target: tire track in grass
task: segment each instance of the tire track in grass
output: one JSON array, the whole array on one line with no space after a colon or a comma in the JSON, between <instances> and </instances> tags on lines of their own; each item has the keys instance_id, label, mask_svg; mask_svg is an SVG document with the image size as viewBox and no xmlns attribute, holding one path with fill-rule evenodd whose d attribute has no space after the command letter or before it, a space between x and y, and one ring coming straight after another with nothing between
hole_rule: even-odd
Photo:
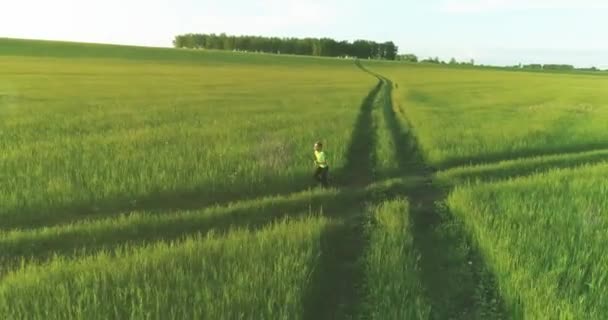
<instances>
[{"instance_id":1,"label":"tire track in grass","mask_svg":"<svg viewBox=\"0 0 608 320\"><path fill-rule=\"evenodd\" d=\"M333 213L344 209L346 203L356 203L365 195L363 190L338 190L332 189L325 192L317 191L296 193L286 197L271 197L250 201L245 201L222 207L215 207L199 210L177 212L165 215L153 214L144 211L136 212L127 215L89 222L82 222L69 225L39 229L13 231L0 235L0 252L4 252L0 259L0 280L3 273L19 267L23 259L41 264L55 256L74 258L93 254L102 250L111 250L124 245L144 245L161 241L173 241L197 234L205 234L211 231L223 234L236 227L257 230L288 217L296 218L324 211L326 217L331 218Z\"/></svg>"},{"instance_id":2,"label":"tire track in grass","mask_svg":"<svg viewBox=\"0 0 608 320\"><path fill-rule=\"evenodd\" d=\"M450 170L461 167L484 165L491 165L502 162L513 161L522 161L528 159L533 159L541 157L552 157L568 155L573 155L604 151L608 150L608 143L592 143L590 144L586 144L567 146L557 147L552 149L542 150L526 150L520 151L499 153L451 160L437 166L437 169L444 170Z\"/></svg>"},{"instance_id":3,"label":"tire track in grass","mask_svg":"<svg viewBox=\"0 0 608 320\"><path fill-rule=\"evenodd\" d=\"M359 299L359 287L363 278L360 261L366 242L363 230L366 206L371 196L384 197L386 193L396 193L393 191L376 188L371 184L374 180L375 138L372 116L374 104L383 84L378 82L363 101L360 108L360 112L355 124L347 154L346 166L337 172L337 186L342 199L334 199L330 202L344 202L340 205L335 203L336 207L322 214L338 222L324 234L321 241L322 251L319 265L313 277L312 291L305 301L307 307L304 314L304 318L325 319L352 318ZM270 212L269 219L262 218L253 220L253 228L266 224L268 220L274 220L278 216L282 216L282 212ZM224 225L231 228L233 217L225 219L210 222L210 226ZM118 245L124 241L109 240L111 243L104 242L100 247ZM203 207L198 203L184 205L183 207L191 210ZM174 229L175 237L181 236L182 232ZM37 252L43 258L49 251ZM129 241L141 239L135 234ZM66 253L70 253L72 248L67 248ZM299 207L298 202L294 202L294 206ZM147 205L143 208L153 208Z\"/></svg>"},{"instance_id":4,"label":"tire track in grass","mask_svg":"<svg viewBox=\"0 0 608 320\"><path fill-rule=\"evenodd\" d=\"M189 210L162 215L139 211L117 217L110 217L100 220L79 222L74 224L36 229L17 230L0 234L0 253L0 281L3 274L20 267L24 258L29 263L42 263L55 256L74 258L95 253L101 250L111 250L124 245L144 245L161 241L173 241L196 234L205 234L212 231L221 235L236 227L257 230L288 217L293 218L320 213L332 220L342 218L344 211L353 212L359 210L360 204L366 201L370 194L394 194L410 187L404 180L392 179L361 188L348 188L306 191L283 196L272 196L248 201L236 202L226 206L219 206L196 210Z\"/></svg>"},{"instance_id":5,"label":"tire track in grass","mask_svg":"<svg viewBox=\"0 0 608 320\"><path fill-rule=\"evenodd\" d=\"M68 205L46 209L42 214L33 214L36 212L26 212L20 215L3 213L9 217L0 222L0 231L9 231L15 229L30 229L66 225L86 221L100 220L112 216L118 216L131 211L145 211L163 214L170 211L195 210L216 206L229 204L235 202L253 200L270 195L285 196L308 189L309 187L290 188L278 187L264 193L260 192L244 195L236 195L231 193L214 195L211 197L201 191L186 190L167 192L157 192L144 196L135 198L117 197L106 199L93 204L89 203L75 203ZM303 174L297 176L297 180L305 180L308 176ZM278 181L279 185L286 183L283 181Z\"/></svg>"},{"instance_id":6,"label":"tire track in grass","mask_svg":"<svg viewBox=\"0 0 608 320\"><path fill-rule=\"evenodd\" d=\"M364 237L363 224L364 226L366 204L364 200L357 204L355 209L343 211L339 217L336 225L328 230L322 237L320 263L313 277L313 284L306 302L307 307L303 318L310 319L343 319L352 318L355 312L355 307L359 302L359 289L363 276L360 261L367 241ZM351 140L347 153L347 160L343 169L337 172L337 185L342 188L358 188L367 186L374 180L375 138L372 116L375 101L383 85L380 80L363 101L352 133Z\"/></svg>"},{"instance_id":7,"label":"tire track in grass","mask_svg":"<svg viewBox=\"0 0 608 320\"><path fill-rule=\"evenodd\" d=\"M360 112L357 118L351 137L350 145L347 150L346 163L339 173L339 179L338 183L343 186L365 186L371 183L374 178L375 156L375 139L372 112L374 107L374 103L383 85L380 80L375 87L370 91L362 103Z\"/></svg>"},{"instance_id":8,"label":"tire track in grass","mask_svg":"<svg viewBox=\"0 0 608 320\"><path fill-rule=\"evenodd\" d=\"M430 319L500 319L504 305L498 293L493 277L484 265L483 260L459 224L445 208L444 202L447 195L433 180L435 172L422 159L419 149L404 114L400 115L405 123L400 122L392 104L392 82L358 64L360 68L378 78L383 84L384 89L381 94L385 94L384 116L395 146L399 170L405 178L413 182L417 187L405 192L411 204L411 214L414 236L414 246L420 255L421 280L425 287L427 297L431 304Z\"/></svg>"},{"instance_id":9,"label":"tire track in grass","mask_svg":"<svg viewBox=\"0 0 608 320\"><path fill-rule=\"evenodd\" d=\"M602 163L608 161L608 149L601 149L592 151L579 153L566 153L510 160L466 166L457 167L437 172L437 178L447 186L479 181L488 182L492 182L528 176L557 169L561 169L574 168L585 165Z\"/></svg>"}]
</instances>

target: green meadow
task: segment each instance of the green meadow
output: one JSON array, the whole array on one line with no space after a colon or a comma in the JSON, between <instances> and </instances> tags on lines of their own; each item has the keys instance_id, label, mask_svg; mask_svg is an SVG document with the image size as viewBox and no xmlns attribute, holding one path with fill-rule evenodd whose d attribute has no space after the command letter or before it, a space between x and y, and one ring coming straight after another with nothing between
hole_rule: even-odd
<instances>
[{"instance_id":1,"label":"green meadow","mask_svg":"<svg viewBox=\"0 0 608 320\"><path fill-rule=\"evenodd\" d=\"M124 54L119 47L114 49L118 58L129 53L129 59L79 56L75 58L6 56L0 57L0 111L2 115L2 171L10 174L0 188L1 215L0 229L23 228L103 215L107 212L134 208L167 209L193 202L200 207L202 194L209 204L237 199L304 190L310 185L311 146L318 137L328 137L325 142L332 152L332 165L338 168L344 165L352 127L365 92L375 85L374 79L360 72L350 61L317 61L295 57L280 58L278 64L269 64L267 55L246 55L237 60L232 55L218 52L198 54L199 64L183 62L192 52L170 50L177 60L149 60L156 50L165 55L167 50L133 49ZM0 54L19 54L18 50L1 46ZM96 50L87 47L81 54ZM143 60L133 60L141 52ZM105 48L107 57L112 52Z\"/></svg>"},{"instance_id":2,"label":"green meadow","mask_svg":"<svg viewBox=\"0 0 608 320\"><path fill-rule=\"evenodd\" d=\"M412 135L420 155L429 168L434 168L433 182L445 195L437 210L448 214L443 219L456 221L459 229L473 247L478 260L471 259L472 264L481 262L483 266L482 277L489 277L491 284L501 303L489 310L500 312L486 318L532 319L604 319L608 314L608 309L602 297L606 295L607 270L601 242L605 240L606 212L605 206L606 190L604 179L607 156L607 139L603 124L608 118L608 78L581 74L552 74L496 71L467 68L443 68L377 63L371 68L394 81L393 100L396 109L404 114L412 128ZM486 284L481 283L481 290L487 290Z\"/></svg>"},{"instance_id":3,"label":"green meadow","mask_svg":"<svg viewBox=\"0 0 608 320\"><path fill-rule=\"evenodd\" d=\"M406 110L408 119L415 129L414 135L419 143L425 160L428 164L441 169L472 163L493 162L503 160L544 155L590 151L608 147L608 134L604 125L608 117L608 109L602 107L608 105L608 95L605 90L608 86L608 77L580 74L535 73L499 71L470 68L444 68L417 65L399 66L393 63L375 64L375 71L392 80L395 85L394 91L396 107Z\"/></svg>"},{"instance_id":4,"label":"green meadow","mask_svg":"<svg viewBox=\"0 0 608 320\"><path fill-rule=\"evenodd\" d=\"M577 73L519 72L480 68L245 53L0 39L0 319L606 319L608 270L604 251L607 205L604 177L607 173L608 135L604 129L608 114L608 77ZM319 188L312 179L312 145L323 140L330 164L330 189Z\"/></svg>"},{"instance_id":5,"label":"green meadow","mask_svg":"<svg viewBox=\"0 0 608 320\"><path fill-rule=\"evenodd\" d=\"M464 222L479 244L496 276L506 303L518 318L535 319L541 318L560 319L603 319L608 313L608 304L604 298L608 292L608 262L603 245L608 238L605 231L608 223L606 214L608 189L604 180L608 168L605 164L586 166L576 169L557 169L528 177L485 184L478 184L456 189L448 199L449 206Z\"/></svg>"}]
</instances>

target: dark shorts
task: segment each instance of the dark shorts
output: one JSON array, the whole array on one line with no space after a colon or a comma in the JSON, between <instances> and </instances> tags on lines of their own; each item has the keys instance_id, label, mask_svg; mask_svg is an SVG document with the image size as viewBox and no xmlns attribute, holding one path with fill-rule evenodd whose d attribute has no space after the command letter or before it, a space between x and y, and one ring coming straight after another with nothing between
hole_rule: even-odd
<instances>
[{"instance_id":1,"label":"dark shorts","mask_svg":"<svg viewBox=\"0 0 608 320\"><path fill-rule=\"evenodd\" d=\"M328 185L328 175L329 167L321 168L322 167L317 167L313 175L314 179L318 182L324 187Z\"/></svg>"}]
</instances>

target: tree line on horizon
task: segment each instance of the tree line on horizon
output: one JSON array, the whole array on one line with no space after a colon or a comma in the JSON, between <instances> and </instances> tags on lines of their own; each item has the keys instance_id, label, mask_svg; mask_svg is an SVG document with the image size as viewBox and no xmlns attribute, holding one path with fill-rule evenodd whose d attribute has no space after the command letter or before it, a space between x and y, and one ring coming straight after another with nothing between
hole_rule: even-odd
<instances>
[{"instance_id":1,"label":"tree line on horizon","mask_svg":"<svg viewBox=\"0 0 608 320\"><path fill-rule=\"evenodd\" d=\"M520 69L539 70L550 70L573 71L593 71L591 72L599 71L603 71L598 68L594 66L587 68L576 68L575 66L568 64L529 64L523 65L525 64L519 64L510 68Z\"/></svg>"},{"instance_id":2,"label":"tree line on horizon","mask_svg":"<svg viewBox=\"0 0 608 320\"><path fill-rule=\"evenodd\" d=\"M381 43L367 40L356 40L352 42L346 41L339 41L329 38L288 38L253 36L238 36L222 34L208 34L191 33L176 36L173 42L174 48L207 49L271 53L278 54L288 54L331 57L354 57L362 59L373 59L394 60L397 58L398 48L392 41L382 42Z\"/></svg>"},{"instance_id":3,"label":"tree line on horizon","mask_svg":"<svg viewBox=\"0 0 608 320\"><path fill-rule=\"evenodd\" d=\"M437 57L432 58L432 57L420 60L415 54L403 54L397 56L396 60L414 63L438 64L444 65L446 64L453 65L466 65L471 66L475 65L475 61L471 58L469 61L465 61L459 62L455 58L451 58L449 62L441 60Z\"/></svg>"},{"instance_id":4,"label":"tree line on horizon","mask_svg":"<svg viewBox=\"0 0 608 320\"><path fill-rule=\"evenodd\" d=\"M396 60L413 63L434 64L464 66L471 66L486 67L508 69L535 70L542 71L580 71L593 72L608 71L608 70L603 70L594 66L586 68L578 68L569 64L520 64L512 66L497 66L477 65L473 59L466 61L458 61L454 58L452 58L447 62L436 57L431 57L424 59L419 59L415 54L402 54L397 55Z\"/></svg>"},{"instance_id":5,"label":"tree line on horizon","mask_svg":"<svg viewBox=\"0 0 608 320\"><path fill-rule=\"evenodd\" d=\"M332 57L346 57L366 59L396 60L413 63L471 66L476 65L474 60L464 61L458 61L453 58L448 61L441 60L437 57L430 57L422 60L414 54L398 54L398 48L392 41L378 42L366 40L344 41L339 41L329 38L321 38L269 37L244 35L240 36L228 35L224 33L218 34L189 33L175 36L173 42L174 48L204 49L285 54ZM595 67L587 68L577 68L568 64L520 64L515 66L498 67L508 69L571 71L603 71Z\"/></svg>"}]
</instances>

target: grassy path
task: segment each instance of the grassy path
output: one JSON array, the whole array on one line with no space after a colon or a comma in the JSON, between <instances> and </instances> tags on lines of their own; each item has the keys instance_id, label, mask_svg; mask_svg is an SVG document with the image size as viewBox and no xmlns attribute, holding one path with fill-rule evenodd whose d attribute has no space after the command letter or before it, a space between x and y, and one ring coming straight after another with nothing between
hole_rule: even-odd
<instances>
[{"instance_id":1,"label":"grassy path","mask_svg":"<svg viewBox=\"0 0 608 320\"><path fill-rule=\"evenodd\" d=\"M322 249L321 264L317 273L315 281L317 287L313 288L309 299L309 307L305 318L312 319L330 319L353 318L355 311L355 307L358 303L360 282L363 277L360 262L360 258L366 245L363 229L366 205L364 200L341 211L342 215L338 217L338 224L325 234L322 241ZM336 184L343 189L361 188L367 186L374 181L375 146L376 142L372 117L374 103L383 85L380 80L377 85L371 90L363 101L355 124L347 154L347 159L345 167L336 173Z\"/></svg>"},{"instance_id":2,"label":"grassy path","mask_svg":"<svg viewBox=\"0 0 608 320\"><path fill-rule=\"evenodd\" d=\"M410 202L410 215L414 239L414 247L419 255L419 274L431 307L429 315L423 318L438 319L500 319L521 318L517 310L507 307L499 290L494 276L487 266L478 246L465 229L462 221L448 210L446 197L453 187L470 182L490 182L527 176L560 168L573 168L606 161L608 154L605 144L584 145L563 149L561 153L546 151L533 151L525 153L506 154L480 158L472 158L450 164L440 172L425 163L418 145L412 133L412 126L407 120L407 109L393 107L391 96L392 84L390 80L365 68L358 64L361 69L380 79L383 84L380 95L386 95L383 106L386 125L390 131L401 178L411 183L413 187L404 192Z\"/></svg>"},{"instance_id":3,"label":"grassy path","mask_svg":"<svg viewBox=\"0 0 608 320\"><path fill-rule=\"evenodd\" d=\"M445 203L449 188L466 181L490 181L533 174L539 171L604 161L608 153L605 145L582 146L564 154L533 153L522 155L534 158L514 158L510 155L489 159L471 159L439 172L424 162L407 117L407 110L392 104L393 85L390 80L367 69L357 62L359 68L377 78L378 82L362 101L347 150L344 167L332 169L335 189L308 191L282 190L274 196L262 193L236 199L231 195L206 201L193 192L158 194L138 200L128 206L93 209L76 205L66 209L63 216L51 220L29 221L27 225L16 222L0 239L0 250L7 255L0 257L0 278L7 272L18 269L22 258L32 262L45 262L54 255L75 258L85 257L101 250L114 249L126 244L137 246L162 241L181 240L184 236L217 232L219 240L235 227L243 227L250 231L264 230L269 225L286 217L300 218L316 212L332 221L331 225L321 234L319 263L315 267L304 298L304 314L298 316L308 319L344 319L361 318L360 309L366 302L362 292L366 275L362 263L366 250L371 247L366 231L371 207L379 206L386 200L405 195L409 215L399 216L406 221L409 216L408 227L402 234L411 236L413 251L420 257L416 262L420 272L406 276L420 281L425 302L429 305L429 312L418 316L423 319L502 319L508 314L493 278L480 254L459 221L448 211ZM383 264L385 268L398 272L408 270ZM390 162L390 169L382 171L381 160ZM394 211L398 216L403 208L395 205ZM133 211L133 215L123 216L126 211Z\"/></svg>"},{"instance_id":4,"label":"grassy path","mask_svg":"<svg viewBox=\"0 0 608 320\"><path fill-rule=\"evenodd\" d=\"M380 94L386 95L384 106L385 121L391 132L400 174L403 179L412 182L413 186L405 193L411 204L411 214L414 236L414 245L420 256L421 279L425 287L428 300L431 304L430 319L499 319L502 312L502 304L492 278L479 255L458 223L444 208L443 203L447 195L446 191L438 186L434 181L435 172L422 159L403 110L395 110L392 103L392 82L358 64L361 69L378 78L382 83L383 87Z\"/></svg>"},{"instance_id":5,"label":"grassy path","mask_svg":"<svg viewBox=\"0 0 608 320\"><path fill-rule=\"evenodd\" d=\"M0 269L0 275L18 267L18 260L24 258L32 262L45 262L55 254L66 257L79 258L124 245L142 245L159 241L180 239L186 235L204 233L213 229L222 233L238 226L245 227L251 230L258 230L288 215L292 217L318 210L336 222L322 236L320 264L313 277L313 287L305 302L308 306L305 318L324 319L351 318L355 316L362 276L360 261L366 242L363 230L366 216L367 205L372 196L382 198L384 193L394 193L383 188L374 189L375 133L371 114L384 83L379 81L363 100L347 152L347 160L344 168L335 172L337 189L321 192L294 194L286 192L285 196L239 201L215 207L186 196L182 197L178 207L166 207L142 200L131 208L136 215L116 219L116 215L123 210L100 212L98 217L94 215L78 222L70 221L45 221L43 229L35 225L15 231L0 242L0 246L12 252Z\"/></svg>"}]
</instances>

